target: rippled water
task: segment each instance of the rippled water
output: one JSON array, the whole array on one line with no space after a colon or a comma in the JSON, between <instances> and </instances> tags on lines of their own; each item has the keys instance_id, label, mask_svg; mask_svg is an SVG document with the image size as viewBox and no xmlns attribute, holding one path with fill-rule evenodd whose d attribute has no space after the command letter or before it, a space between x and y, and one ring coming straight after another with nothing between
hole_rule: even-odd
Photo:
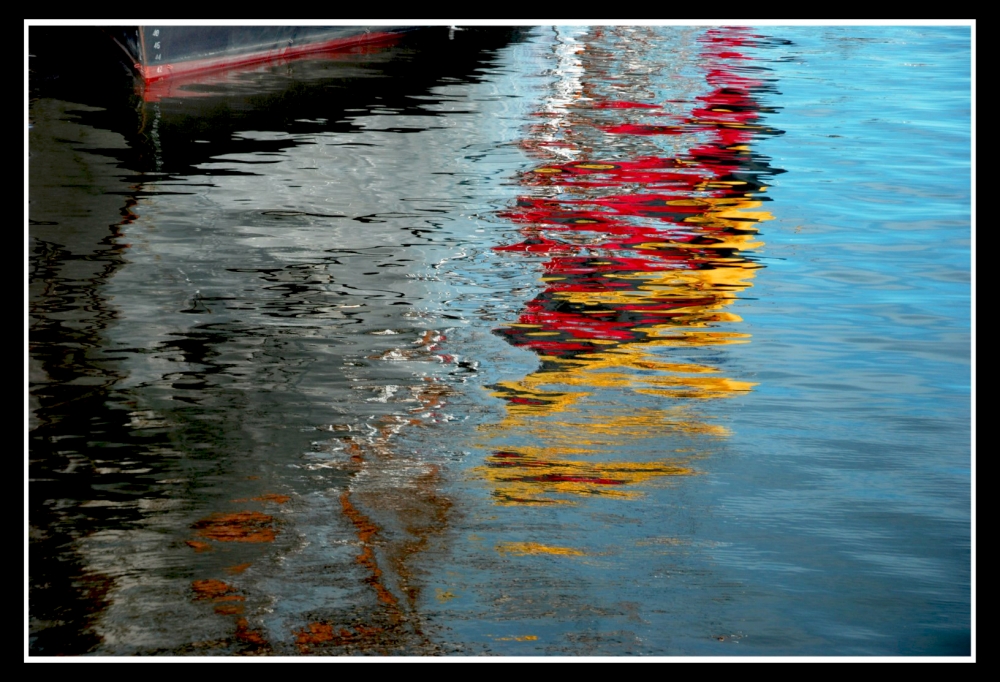
<instances>
[{"instance_id":1,"label":"rippled water","mask_svg":"<svg viewBox=\"0 0 1000 682\"><path fill-rule=\"evenodd\" d=\"M970 27L616 27L426 30L390 46L230 73L129 96L88 93L37 77L29 107L29 654L128 655L969 655L971 650L971 330Z\"/></svg>"}]
</instances>

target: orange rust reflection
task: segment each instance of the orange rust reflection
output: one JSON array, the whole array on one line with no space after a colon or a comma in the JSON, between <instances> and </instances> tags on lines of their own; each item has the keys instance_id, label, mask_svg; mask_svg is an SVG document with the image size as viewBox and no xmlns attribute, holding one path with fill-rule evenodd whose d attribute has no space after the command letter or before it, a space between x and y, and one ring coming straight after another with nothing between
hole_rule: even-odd
<instances>
[{"instance_id":1,"label":"orange rust reflection","mask_svg":"<svg viewBox=\"0 0 1000 682\"><path fill-rule=\"evenodd\" d=\"M192 584L192 589L195 593L195 600L209 600L214 601L222 599L234 593L235 589L223 581L212 579L205 579L203 580L195 580Z\"/></svg>"},{"instance_id":2,"label":"orange rust reflection","mask_svg":"<svg viewBox=\"0 0 1000 682\"><path fill-rule=\"evenodd\" d=\"M246 618L239 618L236 622L236 628L235 637L241 642L259 647L266 646L267 642L262 633L258 630L250 628Z\"/></svg>"},{"instance_id":3,"label":"orange rust reflection","mask_svg":"<svg viewBox=\"0 0 1000 682\"><path fill-rule=\"evenodd\" d=\"M313 622L295 633L297 645L301 653L309 653L312 646L324 644L342 647L356 645L363 649L370 649L376 646L384 646L389 643L386 632L383 628L375 626L354 625L350 628L335 628L332 624L323 622Z\"/></svg>"},{"instance_id":4,"label":"orange rust reflection","mask_svg":"<svg viewBox=\"0 0 1000 682\"><path fill-rule=\"evenodd\" d=\"M350 500L349 493L345 492L340 497L341 506L345 515L354 525L357 530L362 547L362 552L356 557L355 561L367 569L370 575L366 580L374 589L380 602L391 607L396 607L398 600L384 585L381 580L382 572L378 565L374 552L373 543L378 534L379 528L356 509Z\"/></svg>"},{"instance_id":5,"label":"orange rust reflection","mask_svg":"<svg viewBox=\"0 0 1000 682\"><path fill-rule=\"evenodd\" d=\"M247 620L243 615L245 608L245 597L238 593L237 588L223 581L216 579L203 579L193 581L191 587L196 602L207 602L213 604L213 611L217 614L225 616L240 616L235 620L236 629L234 635L236 640L243 644L252 645L252 652L261 653L267 653L267 649L261 651L261 647L266 647L267 643L262 634L257 630L251 629Z\"/></svg>"},{"instance_id":6,"label":"orange rust reflection","mask_svg":"<svg viewBox=\"0 0 1000 682\"><path fill-rule=\"evenodd\" d=\"M409 400L404 413L382 416L374 422L374 432L341 437L349 458L351 472L362 475L338 497L341 511L352 526L360 549L353 561L364 570L363 582L371 588L376 608L363 617L353 612L350 623L331 618L319 619L294 632L301 653L314 653L345 647L350 650L393 649L401 647L411 650L433 649L424 632L418 606L422 587L413 564L416 557L428 549L431 538L441 533L447 526L451 502L440 493L441 472L438 466L395 450L393 439L404 427L429 427L437 421L452 389L438 380L425 376L418 384L409 387L410 396L419 404L414 408ZM423 359L423 355L438 350L444 336L429 330L406 352L389 351L377 357L391 362L400 358Z\"/></svg>"},{"instance_id":7,"label":"orange rust reflection","mask_svg":"<svg viewBox=\"0 0 1000 682\"><path fill-rule=\"evenodd\" d=\"M273 542L277 533L273 527L274 518L269 515L253 511L245 511L233 513L217 513L193 524L196 534L205 538L221 542L237 542L258 543Z\"/></svg>"},{"instance_id":8,"label":"orange rust reflection","mask_svg":"<svg viewBox=\"0 0 1000 682\"><path fill-rule=\"evenodd\" d=\"M287 503L291 498L287 495L272 493L269 493L255 497L235 499L231 502L240 503L250 501L270 503L280 504L279 505Z\"/></svg>"},{"instance_id":9,"label":"orange rust reflection","mask_svg":"<svg viewBox=\"0 0 1000 682\"><path fill-rule=\"evenodd\" d=\"M241 511L230 513L215 513L192 524L195 534L204 540L227 543L272 543L276 538L275 520L272 516L254 511ZM214 578L194 580L192 586L195 601L212 603L215 614L238 617L235 622L235 640L250 648L243 653L268 653L270 649L263 634L257 630L250 628L248 620L244 617L246 598L232 585ZM212 549L212 544L200 540L189 540L185 543L197 552L203 552ZM249 561L223 569L230 575L239 575L252 565ZM254 499L262 501L286 502L288 497L267 494ZM280 501L274 500L275 496L284 499Z\"/></svg>"},{"instance_id":10,"label":"orange rust reflection","mask_svg":"<svg viewBox=\"0 0 1000 682\"><path fill-rule=\"evenodd\" d=\"M192 583L192 589L195 593L195 601L208 601L215 604L214 611L221 615L238 615L243 613L245 597L235 593L235 588L221 581L212 579L197 580Z\"/></svg>"},{"instance_id":11,"label":"orange rust reflection","mask_svg":"<svg viewBox=\"0 0 1000 682\"><path fill-rule=\"evenodd\" d=\"M250 498L255 501L269 502L281 505L287 503L291 498L287 495L269 493L258 497Z\"/></svg>"},{"instance_id":12,"label":"orange rust reflection","mask_svg":"<svg viewBox=\"0 0 1000 682\"><path fill-rule=\"evenodd\" d=\"M307 650L308 645L334 641L337 635L334 631L333 626L327 623L314 622L309 624L302 630L296 632L296 641L299 646L300 650ZM340 630L346 636L350 636L347 630Z\"/></svg>"}]
</instances>

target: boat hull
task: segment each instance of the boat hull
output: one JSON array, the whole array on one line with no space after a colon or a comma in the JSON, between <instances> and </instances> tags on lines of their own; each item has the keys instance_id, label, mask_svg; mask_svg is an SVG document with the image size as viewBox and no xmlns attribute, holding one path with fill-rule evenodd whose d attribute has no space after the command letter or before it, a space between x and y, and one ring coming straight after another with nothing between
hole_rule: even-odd
<instances>
[{"instance_id":1,"label":"boat hull","mask_svg":"<svg viewBox=\"0 0 1000 682\"><path fill-rule=\"evenodd\" d=\"M146 84L167 79L247 66L279 59L290 59L313 54L393 41L406 27L323 26L183 26L140 26L127 42L136 55L135 69Z\"/></svg>"}]
</instances>

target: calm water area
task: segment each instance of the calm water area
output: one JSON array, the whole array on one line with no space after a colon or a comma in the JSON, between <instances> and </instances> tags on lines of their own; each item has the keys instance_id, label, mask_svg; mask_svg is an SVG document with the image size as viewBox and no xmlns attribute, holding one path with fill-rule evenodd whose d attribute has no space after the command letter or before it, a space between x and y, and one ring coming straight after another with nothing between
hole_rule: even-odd
<instances>
[{"instance_id":1,"label":"calm water area","mask_svg":"<svg viewBox=\"0 0 1000 682\"><path fill-rule=\"evenodd\" d=\"M27 653L33 656L430 655L475 656L968 656L973 652L971 28L967 26L538 26L519 28L423 29L388 45L228 72L138 91L125 71L110 83L80 82L32 71L27 112Z\"/></svg>"}]
</instances>

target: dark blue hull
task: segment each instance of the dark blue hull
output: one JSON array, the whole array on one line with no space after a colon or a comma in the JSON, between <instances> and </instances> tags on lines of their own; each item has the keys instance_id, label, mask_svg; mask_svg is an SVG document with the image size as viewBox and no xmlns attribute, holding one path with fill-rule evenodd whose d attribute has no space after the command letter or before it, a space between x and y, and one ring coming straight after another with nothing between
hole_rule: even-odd
<instances>
[{"instance_id":1,"label":"dark blue hull","mask_svg":"<svg viewBox=\"0 0 1000 682\"><path fill-rule=\"evenodd\" d=\"M288 59L318 53L389 42L407 29L403 27L373 26L194 26L169 25L165 26L145 26L124 30L119 42L134 58L136 70L146 83L173 77L190 75L266 62L277 59Z\"/></svg>"}]
</instances>

